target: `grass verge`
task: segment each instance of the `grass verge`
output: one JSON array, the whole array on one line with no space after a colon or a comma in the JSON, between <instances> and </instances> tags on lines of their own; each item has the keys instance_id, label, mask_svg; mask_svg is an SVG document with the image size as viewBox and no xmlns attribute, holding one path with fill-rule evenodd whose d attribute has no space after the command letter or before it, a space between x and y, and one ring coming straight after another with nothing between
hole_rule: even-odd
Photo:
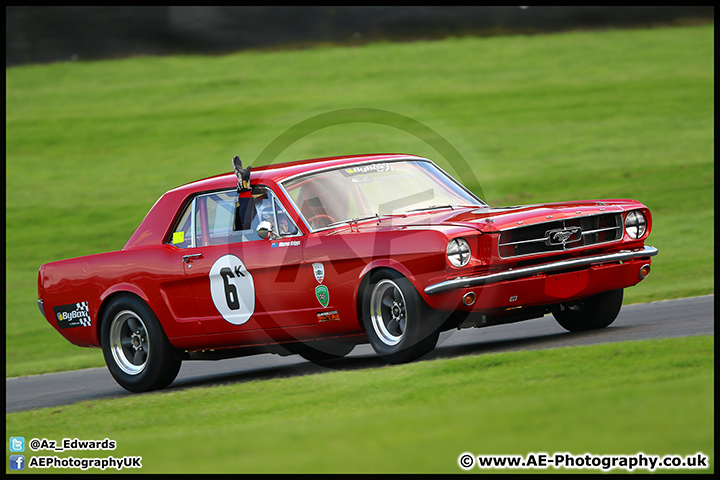
<instances>
[{"instance_id":1,"label":"grass verge","mask_svg":"<svg viewBox=\"0 0 720 480\"><path fill-rule=\"evenodd\" d=\"M163 391L5 415L8 436L60 440L64 438L116 440L118 449L108 452L43 453L73 457L142 456L142 473L460 473L457 460L463 451L479 455L524 455L531 452L612 455L692 455L700 451L710 458L710 468L702 473L714 471L714 336L701 336L469 356L353 371L337 370L315 375Z\"/></svg>"}]
</instances>

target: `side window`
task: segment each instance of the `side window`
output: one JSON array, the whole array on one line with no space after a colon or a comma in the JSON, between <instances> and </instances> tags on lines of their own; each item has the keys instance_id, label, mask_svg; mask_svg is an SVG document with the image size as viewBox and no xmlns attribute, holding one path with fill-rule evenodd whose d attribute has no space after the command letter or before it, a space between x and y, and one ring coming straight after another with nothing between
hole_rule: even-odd
<instances>
[{"instance_id":1,"label":"side window","mask_svg":"<svg viewBox=\"0 0 720 480\"><path fill-rule=\"evenodd\" d=\"M185 209L180 218L178 224L171 234L169 241L167 242L180 248L187 248L193 246L192 239L192 233L193 229L191 212L193 211L193 206L194 202L191 202Z\"/></svg>"},{"instance_id":2,"label":"side window","mask_svg":"<svg viewBox=\"0 0 720 480\"><path fill-rule=\"evenodd\" d=\"M216 192L198 196L189 204L181 215L178 223L167 242L180 248L186 248L196 246L219 245L239 242L256 241L263 240L257 235L256 228L261 221L268 221L272 225L274 234L282 236L291 236L299 234L299 230L280 203L269 189L262 187L254 187L252 194L251 221L248 229L242 230L234 230L235 216L235 205L237 201L237 191Z\"/></svg>"},{"instance_id":3,"label":"side window","mask_svg":"<svg viewBox=\"0 0 720 480\"><path fill-rule=\"evenodd\" d=\"M200 245L218 245L242 241L241 233L233 230L234 224L235 206L237 199L237 191L220 192L199 196L196 202L196 218L195 222L196 238L200 239Z\"/></svg>"},{"instance_id":4,"label":"side window","mask_svg":"<svg viewBox=\"0 0 720 480\"><path fill-rule=\"evenodd\" d=\"M261 186L254 188L252 192L256 210L258 214L259 221L266 221L270 223L275 234L281 236L293 236L299 234L299 230L281 204L269 189Z\"/></svg>"},{"instance_id":5,"label":"side window","mask_svg":"<svg viewBox=\"0 0 720 480\"><path fill-rule=\"evenodd\" d=\"M298 228L296 227L276 197L274 200L275 204L275 209L277 217L278 226L277 231L280 236L290 236L297 235L299 232Z\"/></svg>"}]
</instances>

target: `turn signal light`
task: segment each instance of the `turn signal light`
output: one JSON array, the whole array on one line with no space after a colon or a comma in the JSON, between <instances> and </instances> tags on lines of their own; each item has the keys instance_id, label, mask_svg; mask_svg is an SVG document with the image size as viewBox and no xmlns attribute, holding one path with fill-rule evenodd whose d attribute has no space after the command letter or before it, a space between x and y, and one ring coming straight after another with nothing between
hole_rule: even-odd
<instances>
[{"instance_id":1,"label":"turn signal light","mask_svg":"<svg viewBox=\"0 0 720 480\"><path fill-rule=\"evenodd\" d=\"M649 264L644 264L641 268L639 272L639 278L642 279L646 278L649 275L651 268Z\"/></svg>"},{"instance_id":2,"label":"turn signal light","mask_svg":"<svg viewBox=\"0 0 720 480\"><path fill-rule=\"evenodd\" d=\"M476 294L473 292L469 292L464 295L462 299L463 303L467 306L470 306L474 304L476 300Z\"/></svg>"}]
</instances>

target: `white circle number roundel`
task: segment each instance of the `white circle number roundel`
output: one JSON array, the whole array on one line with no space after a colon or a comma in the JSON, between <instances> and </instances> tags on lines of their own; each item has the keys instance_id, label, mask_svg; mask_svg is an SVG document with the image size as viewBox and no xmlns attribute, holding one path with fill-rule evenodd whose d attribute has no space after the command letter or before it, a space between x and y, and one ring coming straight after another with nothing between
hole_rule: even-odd
<instances>
[{"instance_id":1,"label":"white circle number roundel","mask_svg":"<svg viewBox=\"0 0 720 480\"><path fill-rule=\"evenodd\" d=\"M217 259L210 270L209 274L211 295L214 305L226 321L232 324L241 325L247 322L254 313L255 303L255 294L253 278L241 260L236 255L228 254Z\"/></svg>"}]
</instances>

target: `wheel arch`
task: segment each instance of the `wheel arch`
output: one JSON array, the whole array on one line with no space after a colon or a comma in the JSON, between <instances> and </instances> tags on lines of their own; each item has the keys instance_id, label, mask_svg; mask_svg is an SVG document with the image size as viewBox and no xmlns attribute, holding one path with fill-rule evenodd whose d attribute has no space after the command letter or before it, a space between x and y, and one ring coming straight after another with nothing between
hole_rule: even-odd
<instances>
[{"instance_id":1,"label":"wheel arch","mask_svg":"<svg viewBox=\"0 0 720 480\"><path fill-rule=\"evenodd\" d=\"M152 311L147 298L137 288L115 288L105 293L100 299L101 303L98 310L96 326L96 334L100 345L102 348L102 326L105 314L109 306L118 298L127 297L134 298L142 302Z\"/></svg>"},{"instance_id":2,"label":"wheel arch","mask_svg":"<svg viewBox=\"0 0 720 480\"><path fill-rule=\"evenodd\" d=\"M364 325L362 319L362 304L372 275L379 271L385 270L394 272L403 276L408 279L415 289L419 291L417 280L407 268L399 262L389 259L380 259L369 263L363 269L359 275L360 281L357 289L355 293L355 301L357 316L361 328L365 331Z\"/></svg>"},{"instance_id":3,"label":"wheel arch","mask_svg":"<svg viewBox=\"0 0 720 480\"><path fill-rule=\"evenodd\" d=\"M166 387L177 377L183 358L169 341L162 324L147 300L135 292L126 290L117 290L104 297L99 312L102 316L98 324L100 331L100 344L107 338L112 342L101 346L106 364L111 374L120 386L131 392L143 392ZM139 324L133 333L127 331L123 325L129 315L139 319ZM123 345L123 338L129 339L135 337L132 341L133 353L131 346ZM145 353L144 357L136 357L141 350ZM136 344L135 339L139 339L142 343ZM119 326L113 334L114 325Z\"/></svg>"}]
</instances>

